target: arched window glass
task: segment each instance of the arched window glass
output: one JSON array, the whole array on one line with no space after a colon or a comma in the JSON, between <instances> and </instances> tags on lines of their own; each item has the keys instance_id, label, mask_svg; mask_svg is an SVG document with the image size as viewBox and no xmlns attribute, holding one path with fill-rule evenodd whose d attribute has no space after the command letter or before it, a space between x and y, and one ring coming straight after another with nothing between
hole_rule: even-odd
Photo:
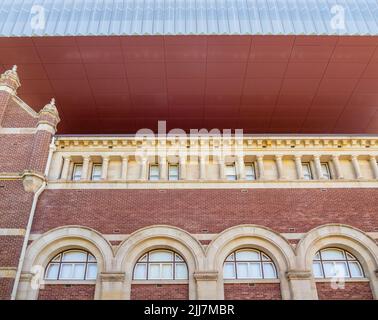
<instances>
[{"instance_id":1,"label":"arched window glass","mask_svg":"<svg viewBox=\"0 0 378 320\"><path fill-rule=\"evenodd\" d=\"M224 269L223 271L224 279L273 279L277 278L277 274L275 266L273 262L268 255L258 250L252 249L240 249L242 250L237 250L230 254L226 259L224 263Z\"/></svg>"},{"instance_id":2,"label":"arched window glass","mask_svg":"<svg viewBox=\"0 0 378 320\"><path fill-rule=\"evenodd\" d=\"M316 254L313 261L313 272L315 278L329 278L336 277L355 278L359 278L364 277L363 269L357 259L353 255L346 251L342 249L334 248L328 248L318 251Z\"/></svg>"},{"instance_id":3,"label":"arched window glass","mask_svg":"<svg viewBox=\"0 0 378 320\"><path fill-rule=\"evenodd\" d=\"M47 267L45 275L45 279L50 280L92 280L96 279L97 275L97 263L95 257L88 252L80 250L69 250L61 253L54 257L50 262Z\"/></svg>"},{"instance_id":4,"label":"arched window glass","mask_svg":"<svg viewBox=\"0 0 378 320\"><path fill-rule=\"evenodd\" d=\"M142 256L135 265L133 278L136 280L184 280L188 279L188 272L187 265L183 258L178 254L172 251L168 250L155 250L147 253Z\"/></svg>"}]
</instances>

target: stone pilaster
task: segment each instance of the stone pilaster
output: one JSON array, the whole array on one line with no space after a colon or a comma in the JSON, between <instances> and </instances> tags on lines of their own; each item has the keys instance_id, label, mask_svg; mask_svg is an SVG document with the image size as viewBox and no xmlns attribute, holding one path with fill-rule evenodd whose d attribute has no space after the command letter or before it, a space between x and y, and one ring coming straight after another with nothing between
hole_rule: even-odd
<instances>
[{"instance_id":1,"label":"stone pilaster","mask_svg":"<svg viewBox=\"0 0 378 320\"><path fill-rule=\"evenodd\" d=\"M361 172L360 166L358 158L358 157L359 156L353 155L352 154L351 159L355 174L355 176L357 179L361 179L363 178Z\"/></svg>"},{"instance_id":2,"label":"stone pilaster","mask_svg":"<svg viewBox=\"0 0 378 320\"><path fill-rule=\"evenodd\" d=\"M315 282L314 282L311 271L289 270L286 275L288 279L291 295L292 300L317 300L317 294Z\"/></svg>"},{"instance_id":3,"label":"stone pilaster","mask_svg":"<svg viewBox=\"0 0 378 320\"><path fill-rule=\"evenodd\" d=\"M108 156L104 156L102 160L102 168L101 179L103 180L107 180L108 176L108 172L109 162L110 160Z\"/></svg>"},{"instance_id":4,"label":"stone pilaster","mask_svg":"<svg viewBox=\"0 0 378 320\"><path fill-rule=\"evenodd\" d=\"M215 300L219 299L218 294L219 294L217 288L218 276L218 272L214 271L205 271L203 272L199 271L194 273L194 277L196 281L197 287L197 299L200 300Z\"/></svg>"},{"instance_id":5,"label":"stone pilaster","mask_svg":"<svg viewBox=\"0 0 378 320\"><path fill-rule=\"evenodd\" d=\"M302 165L302 156L300 155L295 155L295 162L297 175L297 179L302 180L304 179Z\"/></svg>"},{"instance_id":6,"label":"stone pilaster","mask_svg":"<svg viewBox=\"0 0 378 320\"><path fill-rule=\"evenodd\" d=\"M336 178L338 179L342 179L344 178L342 172L341 166L340 165L339 156L337 155L333 155L332 158L332 162L333 162L336 174Z\"/></svg>"}]
</instances>

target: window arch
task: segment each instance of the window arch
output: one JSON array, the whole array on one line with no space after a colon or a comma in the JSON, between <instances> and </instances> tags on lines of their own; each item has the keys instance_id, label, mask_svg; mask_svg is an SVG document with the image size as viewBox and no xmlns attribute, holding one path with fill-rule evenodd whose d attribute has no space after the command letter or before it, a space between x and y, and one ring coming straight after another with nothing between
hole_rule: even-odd
<instances>
[{"instance_id":1,"label":"window arch","mask_svg":"<svg viewBox=\"0 0 378 320\"><path fill-rule=\"evenodd\" d=\"M173 251L169 250L158 249L149 252L143 255L137 262L134 268L133 279L136 280L188 280L188 270L187 265L185 261L180 255Z\"/></svg>"},{"instance_id":2,"label":"window arch","mask_svg":"<svg viewBox=\"0 0 378 320\"><path fill-rule=\"evenodd\" d=\"M73 249L62 252L55 256L49 263L46 269L45 278L47 280L95 280L97 276L97 261L93 255L86 251Z\"/></svg>"},{"instance_id":3,"label":"window arch","mask_svg":"<svg viewBox=\"0 0 378 320\"><path fill-rule=\"evenodd\" d=\"M315 278L331 278L337 276L337 277L354 278L364 278L364 273L361 265L359 262L352 254L345 250L338 248L326 248L318 251L315 256L313 260L313 273Z\"/></svg>"},{"instance_id":4,"label":"window arch","mask_svg":"<svg viewBox=\"0 0 378 320\"><path fill-rule=\"evenodd\" d=\"M261 251L254 249L241 249L235 251L229 255L226 259L224 263L224 267L223 272L224 279L277 279L277 272L274 264L270 257Z\"/></svg>"}]
</instances>

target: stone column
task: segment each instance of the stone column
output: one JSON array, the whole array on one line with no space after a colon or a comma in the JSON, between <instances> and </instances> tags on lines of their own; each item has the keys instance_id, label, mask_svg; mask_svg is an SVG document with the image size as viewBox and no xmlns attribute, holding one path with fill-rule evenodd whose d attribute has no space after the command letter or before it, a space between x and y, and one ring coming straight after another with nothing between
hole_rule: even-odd
<instances>
[{"instance_id":1,"label":"stone column","mask_svg":"<svg viewBox=\"0 0 378 320\"><path fill-rule=\"evenodd\" d=\"M378 179L378 171L377 158L374 156L370 156L369 160L370 162L371 167L373 172L373 175L375 179Z\"/></svg>"},{"instance_id":2,"label":"stone column","mask_svg":"<svg viewBox=\"0 0 378 320\"><path fill-rule=\"evenodd\" d=\"M126 155L122 156L122 160L121 175L121 180L126 180L127 178L128 162L128 157L129 156Z\"/></svg>"},{"instance_id":3,"label":"stone column","mask_svg":"<svg viewBox=\"0 0 378 320\"><path fill-rule=\"evenodd\" d=\"M361 172L359 163L358 158L356 155L352 155L351 157L352 163L355 173L355 175L357 179L361 179L363 178Z\"/></svg>"},{"instance_id":4,"label":"stone column","mask_svg":"<svg viewBox=\"0 0 378 320\"><path fill-rule=\"evenodd\" d=\"M278 174L278 178L279 180L283 180L287 177L284 176L284 172L282 159L282 155L276 155L275 158L277 169Z\"/></svg>"},{"instance_id":5,"label":"stone column","mask_svg":"<svg viewBox=\"0 0 378 320\"><path fill-rule=\"evenodd\" d=\"M321 156L315 155L314 156L314 161L316 170L317 178L320 179L325 179L325 177L323 175L321 166L320 157Z\"/></svg>"},{"instance_id":6,"label":"stone column","mask_svg":"<svg viewBox=\"0 0 378 320\"><path fill-rule=\"evenodd\" d=\"M180 156L179 161L179 179L181 180L185 180L186 178L186 156Z\"/></svg>"},{"instance_id":7,"label":"stone column","mask_svg":"<svg viewBox=\"0 0 378 320\"><path fill-rule=\"evenodd\" d=\"M206 156L200 156L200 180L205 180L206 178Z\"/></svg>"},{"instance_id":8,"label":"stone column","mask_svg":"<svg viewBox=\"0 0 378 320\"><path fill-rule=\"evenodd\" d=\"M302 165L302 156L300 155L295 155L295 162L297 174L297 179L302 180L304 179Z\"/></svg>"},{"instance_id":9,"label":"stone column","mask_svg":"<svg viewBox=\"0 0 378 320\"><path fill-rule=\"evenodd\" d=\"M207 271L203 272L196 272L194 273L194 277L196 281L197 289L197 300L215 300L219 299L218 295L219 295L217 288L218 272L214 271Z\"/></svg>"},{"instance_id":10,"label":"stone column","mask_svg":"<svg viewBox=\"0 0 378 320\"><path fill-rule=\"evenodd\" d=\"M333 155L332 158L332 162L333 162L336 174L336 178L338 179L342 179L344 178L342 172L340 164L339 157L338 155Z\"/></svg>"},{"instance_id":11,"label":"stone column","mask_svg":"<svg viewBox=\"0 0 378 320\"><path fill-rule=\"evenodd\" d=\"M108 176L109 157L108 156L104 156L103 159L102 164L102 168L101 179L103 180L107 180Z\"/></svg>"},{"instance_id":12,"label":"stone column","mask_svg":"<svg viewBox=\"0 0 378 320\"><path fill-rule=\"evenodd\" d=\"M82 171L81 180L87 180L88 178L89 164L90 160L90 156L86 156L88 155L84 156L83 157L83 167Z\"/></svg>"},{"instance_id":13,"label":"stone column","mask_svg":"<svg viewBox=\"0 0 378 320\"><path fill-rule=\"evenodd\" d=\"M64 155L63 158L63 165L61 174L60 179L61 180L68 180L69 168L70 168L71 158L70 156Z\"/></svg>"},{"instance_id":14,"label":"stone column","mask_svg":"<svg viewBox=\"0 0 378 320\"><path fill-rule=\"evenodd\" d=\"M287 272L287 276L289 283L290 291L292 300L318 300L316 286L314 280L313 280L311 271L305 271L291 270Z\"/></svg>"},{"instance_id":15,"label":"stone column","mask_svg":"<svg viewBox=\"0 0 378 320\"><path fill-rule=\"evenodd\" d=\"M125 273L123 272L116 273L102 272L99 276L101 285L99 297L100 300L124 300L123 293L123 288L125 277Z\"/></svg>"},{"instance_id":16,"label":"stone column","mask_svg":"<svg viewBox=\"0 0 378 320\"><path fill-rule=\"evenodd\" d=\"M241 180L245 180L245 171L244 156L239 155L237 158L238 170L238 179Z\"/></svg>"},{"instance_id":17,"label":"stone column","mask_svg":"<svg viewBox=\"0 0 378 320\"><path fill-rule=\"evenodd\" d=\"M168 165L167 164L167 157L165 156L160 156L160 174L160 179L162 180L166 180L168 179L167 170Z\"/></svg>"},{"instance_id":18,"label":"stone column","mask_svg":"<svg viewBox=\"0 0 378 320\"><path fill-rule=\"evenodd\" d=\"M148 168L148 158L146 157L142 157L141 160L141 167L140 176L140 180L147 180Z\"/></svg>"},{"instance_id":19,"label":"stone column","mask_svg":"<svg viewBox=\"0 0 378 320\"><path fill-rule=\"evenodd\" d=\"M264 180L265 178L264 168L264 164L263 157L265 156L260 155L258 157L257 155L257 160L259 176L259 180Z\"/></svg>"},{"instance_id":20,"label":"stone column","mask_svg":"<svg viewBox=\"0 0 378 320\"><path fill-rule=\"evenodd\" d=\"M219 177L221 180L225 180L226 179L225 172L225 160L223 156L219 156L218 158L219 170Z\"/></svg>"}]
</instances>

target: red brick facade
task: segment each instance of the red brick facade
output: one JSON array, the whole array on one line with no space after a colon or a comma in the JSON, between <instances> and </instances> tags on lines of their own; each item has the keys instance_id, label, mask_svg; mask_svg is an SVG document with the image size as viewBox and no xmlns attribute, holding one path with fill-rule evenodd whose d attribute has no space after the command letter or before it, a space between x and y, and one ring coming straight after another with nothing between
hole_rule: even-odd
<instances>
[{"instance_id":1,"label":"red brick facade","mask_svg":"<svg viewBox=\"0 0 378 320\"><path fill-rule=\"evenodd\" d=\"M369 282L345 282L345 287L338 289L333 289L330 282L317 282L316 284L318 295L319 300L372 300L373 296Z\"/></svg>"},{"instance_id":2,"label":"red brick facade","mask_svg":"<svg viewBox=\"0 0 378 320\"><path fill-rule=\"evenodd\" d=\"M345 223L361 229L366 232L375 230L378 226L378 217L375 213L378 206L378 189L328 189L324 192L320 189L250 189L248 193L242 193L238 190L168 190L164 193L154 190L46 190L39 201L32 232L41 233L62 225L81 225L93 228L102 233L109 234L118 229L121 234L129 234L140 228L156 224L164 224L179 227L191 233L203 233L204 229L211 233L219 233L230 227L242 224L255 224L271 228L277 232L290 232L289 228L294 228L294 232L306 232L315 227L328 223ZM111 220L106 216L103 212L111 212Z\"/></svg>"},{"instance_id":3,"label":"red brick facade","mask_svg":"<svg viewBox=\"0 0 378 320\"><path fill-rule=\"evenodd\" d=\"M82 284L64 285L55 284L53 285L45 285L45 289L40 289L39 292L38 300L93 300L95 292L95 285L86 285Z\"/></svg>"},{"instance_id":4,"label":"red brick facade","mask_svg":"<svg viewBox=\"0 0 378 320\"><path fill-rule=\"evenodd\" d=\"M189 297L189 289L187 284L163 284L159 285L155 284L132 284L131 289L131 300L187 300Z\"/></svg>"},{"instance_id":5,"label":"red brick facade","mask_svg":"<svg viewBox=\"0 0 378 320\"><path fill-rule=\"evenodd\" d=\"M281 291L279 283L224 283L224 292L225 300L281 300Z\"/></svg>"}]
</instances>

